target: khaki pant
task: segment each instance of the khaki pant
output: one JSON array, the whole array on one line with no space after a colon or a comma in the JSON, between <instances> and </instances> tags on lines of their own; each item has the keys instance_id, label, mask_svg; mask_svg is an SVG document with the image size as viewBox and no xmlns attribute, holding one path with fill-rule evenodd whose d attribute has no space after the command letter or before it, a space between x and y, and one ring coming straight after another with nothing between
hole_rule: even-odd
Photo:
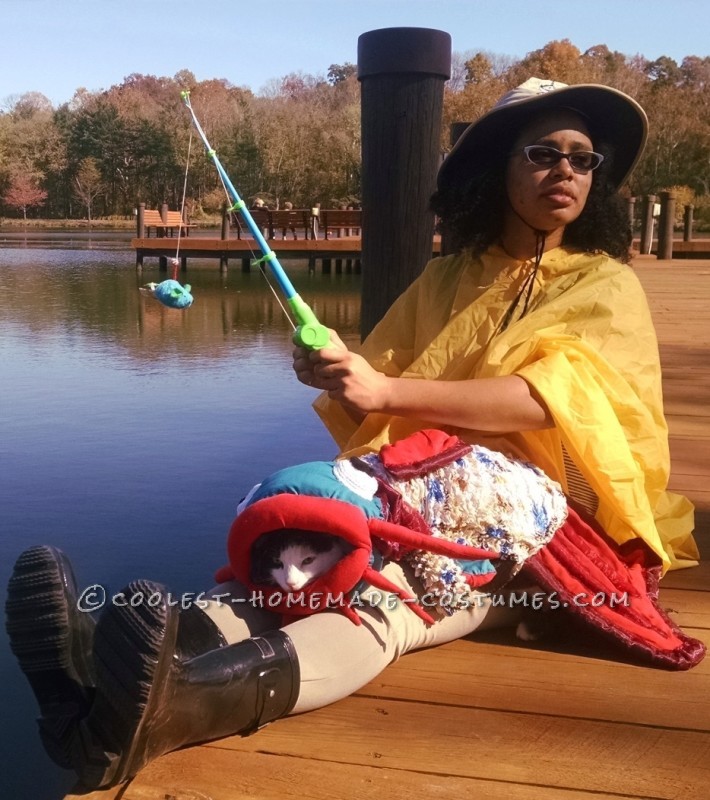
<instances>
[{"instance_id":1,"label":"khaki pant","mask_svg":"<svg viewBox=\"0 0 710 800\"><path fill-rule=\"evenodd\" d=\"M452 641L478 630L517 624L520 611L501 606L491 607L488 597L477 593L469 608L441 618L434 625L428 625L395 597L375 589L368 589L360 594L362 601L373 600L356 609L363 623L357 626L340 612L321 612L302 618L283 627L296 647L301 673L301 687L298 702L291 713L299 713L327 705L349 695L373 679L388 665L407 652ZM250 594L242 585L231 582L216 587L209 593L216 598L205 610L218 626L230 644L281 626L281 616L247 602ZM382 570L384 576L397 586L418 597L422 595L421 585L406 566L391 561Z\"/></svg>"}]
</instances>

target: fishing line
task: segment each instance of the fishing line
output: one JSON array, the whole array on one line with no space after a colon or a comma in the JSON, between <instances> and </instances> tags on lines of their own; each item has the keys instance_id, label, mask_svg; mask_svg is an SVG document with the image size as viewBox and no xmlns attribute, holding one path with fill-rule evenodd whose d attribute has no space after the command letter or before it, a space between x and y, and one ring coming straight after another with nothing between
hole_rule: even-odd
<instances>
[{"instance_id":1,"label":"fishing line","mask_svg":"<svg viewBox=\"0 0 710 800\"><path fill-rule=\"evenodd\" d=\"M258 266L260 272L264 278L269 288L273 294L283 313L286 319L294 331L297 331L297 326L290 316L285 306L276 290L269 279L268 275L264 269L263 264L263 259L256 259L251 262L253 266Z\"/></svg>"},{"instance_id":2,"label":"fishing line","mask_svg":"<svg viewBox=\"0 0 710 800\"><path fill-rule=\"evenodd\" d=\"M186 196L191 154L191 149L193 134L191 129L189 135L188 148L182 196L180 208L181 216L181 222L185 220L185 214ZM178 265L182 231L182 224L178 228L178 232L175 257L173 263L173 279L177 281L177 271Z\"/></svg>"},{"instance_id":3,"label":"fishing line","mask_svg":"<svg viewBox=\"0 0 710 800\"><path fill-rule=\"evenodd\" d=\"M298 324L292 339L297 345L311 349L319 349L327 345L330 337L328 329L320 323L312 310L298 294L279 262L277 256L269 246L242 199L239 195L207 138L191 105L189 91L182 91L181 95L185 104L191 115L194 126L203 142L208 156L213 162L229 198L233 203L230 207L230 211L237 211L242 217L263 254L261 261L267 263L283 294Z\"/></svg>"},{"instance_id":4,"label":"fishing line","mask_svg":"<svg viewBox=\"0 0 710 800\"><path fill-rule=\"evenodd\" d=\"M180 248L183 224L185 220L186 193L190 162L192 139L193 133L190 129L184 182L180 212L180 222L178 230L175 256L171 259L172 269L172 278L159 283L151 282L141 288L140 291L150 295L164 305L170 308L183 310L189 308L193 302L190 283L183 286L177 279L178 275Z\"/></svg>"},{"instance_id":5,"label":"fishing line","mask_svg":"<svg viewBox=\"0 0 710 800\"><path fill-rule=\"evenodd\" d=\"M267 285L274 296L288 322L294 331L297 331L297 325L292 319L280 297L270 280L268 275L263 265L266 258L258 258L250 243L249 248L252 258L250 262L252 266L257 266ZM228 209L230 214L233 210L231 204L232 200L227 186L221 172L218 169L218 175L226 196L227 200L230 205Z\"/></svg>"}]
</instances>

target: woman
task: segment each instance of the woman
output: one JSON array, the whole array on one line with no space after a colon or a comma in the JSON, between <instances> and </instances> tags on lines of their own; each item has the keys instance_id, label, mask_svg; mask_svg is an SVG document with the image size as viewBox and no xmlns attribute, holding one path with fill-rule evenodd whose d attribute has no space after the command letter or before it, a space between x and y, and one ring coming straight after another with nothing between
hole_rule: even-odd
<instances>
[{"instance_id":1,"label":"woman","mask_svg":"<svg viewBox=\"0 0 710 800\"><path fill-rule=\"evenodd\" d=\"M666 492L669 460L656 338L643 290L627 263L631 238L626 207L616 193L640 155L647 134L644 111L630 98L604 86L572 86L532 79L503 97L494 109L467 129L441 168L434 205L446 228L464 248L458 255L432 261L420 278L399 298L356 355L333 337L335 346L313 353L297 352L294 366L301 381L328 391L315 405L340 447L347 453L376 449L429 423L454 429L463 439L521 455L536 463L595 515L607 532L620 544L636 538L645 540L666 566L692 563L698 556L691 535L693 521L690 503Z\"/></svg>"},{"instance_id":2,"label":"woman","mask_svg":"<svg viewBox=\"0 0 710 800\"><path fill-rule=\"evenodd\" d=\"M695 559L691 509L687 501L667 495L668 456L655 337L641 289L626 265L630 240L625 210L615 195L641 153L646 137L646 115L630 97L602 86L571 86L533 79L504 96L495 108L467 130L441 168L434 208L462 248L459 254L434 261L397 302L356 355L333 332L331 345L316 353L296 349L293 366L300 381L325 391L315 405L345 454L372 453L423 428L442 427L464 440L525 457L546 472L593 513L609 535L621 544L639 539L662 565ZM233 582L215 589L231 599L181 611L162 600L164 588L143 580L128 585L125 603L106 609L96 628L75 610L76 589L68 560L55 549L40 546L19 558L9 591L8 626L13 647L40 703L43 741L57 762L73 768L88 787L113 785L133 775L152 758L187 743L253 730L278 717L315 708L353 693L404 652L457 639L479 628L511 622L508 611L491 608L486 596L429 624L400 602L360 607L357 626L339 613L320 613L283 626L273 612L246 603L247 590ZM422 588L410 570L392 561L381 572L396 589L418 596Z\"/></svg>"}]
</instances>

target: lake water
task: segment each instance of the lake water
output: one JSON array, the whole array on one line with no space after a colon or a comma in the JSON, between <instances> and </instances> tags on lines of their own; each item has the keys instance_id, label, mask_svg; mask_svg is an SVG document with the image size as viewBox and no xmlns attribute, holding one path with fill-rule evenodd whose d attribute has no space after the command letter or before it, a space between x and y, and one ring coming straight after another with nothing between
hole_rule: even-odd
<instances>
[{"instance_id":1,"label":"lake water","mask_svg":"<svg viewBox=\"0 0 710 800\"><path fill-rule=\"evenodd\" d=\"M187 312L168 309L138 291L142 282L163 280L156 261L147 262L139 279L124 236L38 235L25 238L0 235L0 511L0 580L3 595L15 558L29 545L47 543L61 547L72 559L80 588L99 583L113 593L138 576L160 581L176 592L200 591L211 585L213 572L225 559L226 534L239 500L255 482L279 468L305 460L333 458L336 448L310 407L315 392L299 384L291 372L291 329L260 272L242 273L236 260L226 276L220 274L215 261L192 261L180 280L192 284L195 303ZM4 630L0 634L0 680L4 721L0 731L0 751L6 754L0 777L1 800L55 800L71 790L73 775L56 767L44 753L35 728L35 701L11 654ZM359 323L360 276L309 274L305 263L285 263L295 287L324 323L355 340Z\"/></svg>"}]
</instances>

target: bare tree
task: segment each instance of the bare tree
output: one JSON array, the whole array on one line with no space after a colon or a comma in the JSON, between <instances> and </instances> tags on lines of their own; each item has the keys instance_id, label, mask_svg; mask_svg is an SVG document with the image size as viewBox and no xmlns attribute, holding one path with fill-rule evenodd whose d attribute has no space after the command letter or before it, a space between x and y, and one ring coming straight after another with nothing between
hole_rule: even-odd
<instances>
[{"instance_id":1,"label":"bare tree","mask_svg":"<svg viewBox=\"0 0 710 800\"><path fill-rule=\"evenodd\" d=\"M72 189L75 196L83 205L87 210L87 216L89 227L91 227L92 221L92 215L91 213L93 201L103 192L103 183L96 159L92 157L87 157L81 161L77 173L74 178Z\"/></svg>"}]
</instances>

